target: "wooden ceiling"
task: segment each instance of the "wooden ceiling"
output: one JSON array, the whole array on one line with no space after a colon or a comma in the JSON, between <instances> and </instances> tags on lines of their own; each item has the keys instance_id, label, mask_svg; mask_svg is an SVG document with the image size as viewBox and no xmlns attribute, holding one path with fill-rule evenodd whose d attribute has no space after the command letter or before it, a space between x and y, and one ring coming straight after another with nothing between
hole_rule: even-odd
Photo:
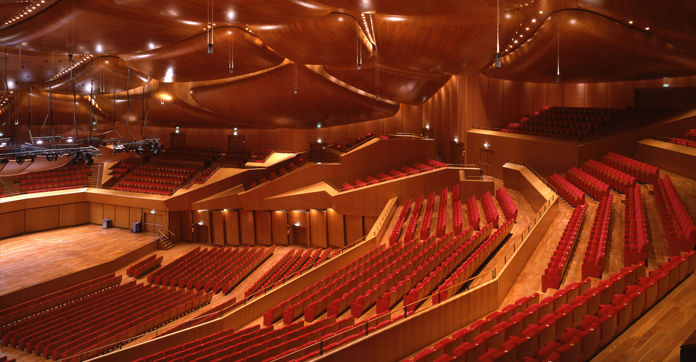
<instances>
[{"instance_id":1,"label":"wooden ceiling","mask_svg":"<svg viewBox=\"0 0 696 362\"><path fill-rule=\"evenodd\" d=\"M559 54L562 82L607 82L696 75L696 2L689 0L531 0L500 0L500 46L503 53L503 68L492 68L496 42L496 0L30 0L26 2L0 0L0 45L4 46L0 72L7 73L8 99L16 96L10 113L9 100L0 105L0 116L26 123L30 98L32 114L47 112L47 92L53 93L55 121L72 123L73 76L76 97L83 101L77 112L90 112L88 95L93 94L98 122L125 122L130 103L130 121L141 122L146 112L151 125L209 127L309 128L365 121L395 115L400 103L416 105L428 100L454 75L483 73L490 77L529 82L554 82ZM213 54L208 54L208 43L213 43ZM77 116L89 122L88 113ZM69 62L68 54L73 54L74 65Z\"/></svg>"}]
</instances>

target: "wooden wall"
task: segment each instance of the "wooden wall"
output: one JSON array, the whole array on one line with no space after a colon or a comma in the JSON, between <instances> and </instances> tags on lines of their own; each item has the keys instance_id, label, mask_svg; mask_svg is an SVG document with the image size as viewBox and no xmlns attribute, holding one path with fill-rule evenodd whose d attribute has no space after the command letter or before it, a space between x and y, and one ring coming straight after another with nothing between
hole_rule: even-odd
<instances>
[{"instance_id":1,"label":"wooden wall","mask_svg":"<svg viewBox=\"0 0 696 362\"><path fill-rule=\"evenodd\" d=\"M0 239L27 233L55 229L61 227L75 226L89 223L91 216L89 202L79 202L73 203L41 207L29 208L0 214Z\"/></svg>"}]
</instances>

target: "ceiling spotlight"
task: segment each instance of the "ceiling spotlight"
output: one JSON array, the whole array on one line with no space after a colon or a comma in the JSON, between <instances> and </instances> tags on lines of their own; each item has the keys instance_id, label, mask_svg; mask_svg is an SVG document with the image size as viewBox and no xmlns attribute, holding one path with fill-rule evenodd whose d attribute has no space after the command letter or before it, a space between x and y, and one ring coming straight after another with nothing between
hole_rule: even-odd
<instances>
[{"instance_id":1,"label":"ceiling spotlight","mask_svg":"<svg viewBox=\"0 0 696 362\"><path fill-rule=\"evenodd\" d=\"M535 23L536 21L536 19L532 19L532 23Z\"/></svg>"},{"instance_id":2,"label":"ceiling spotlight","mask_svg":"<svg viewBox=\"0 0 696 362\"><path fill-rule=\"evenodd\" d=\"M48 154L45 156L47 161L49 161L49 162L54 160L54 155L50 154Z\"/></svg>"},{"instance_id":3,"label":"ceiling spotlight","mask_svg":"<svg viewBox=\"0 0 696 362\"><path fill-rule=\"evenodd\" d=\"M152 43L150 43L149 46L150 49L154 49L155 47L156 46Z\"/></svg>"},{"instance_id":4,"label":"ceiling spotlight","mask_svg":"<svg viewBox=\"0 0 696 362\"><path fill-rule=\"evenodd\" d=\"M633 23L632 19L631 21L628 21L628 24L633 24Z\"/></svg>"},{"instance_id":5,"label":"ceiling spotlight","mask_svg":"<svg viewBox=\"0 0 696 362\"><path fill-rule=\"evenodd\" d=\"M71 137L67 139L67 143L73 143L73 138Z\"/></svg>"},{"instance_id":6,"label":"ceiling spotlight","mask_svg":"<svg viewBox=\"0 0 696 362\"><path fill-rule=\"evenodd\" d=\"M651 29L648 27L645 28L646 32L647 31Z\"/></svg>"},{"instance_id":7,"label":"ceiling spotlight","mask_svg":"<svg viewBox=\"0 0 696 362\"><path fill-rule=\"evenodd\" d=\"M539 11L539 14L543 14L543 11Z\"/></svg>"},{"instance_id":8,"label":"ceiling spotlight","mask_svg":"<svg viewBox=\"0 0 696 362\"><path fill-rule=\"evenodd\" d=\"M204 225L204 222L203 221L199 221L198 224L198 225L202 225L200 226Z\"/></svg>"},{"instance_id":9,"label":"ceiling spotlight","mask_svg":"<svg viewBox=\"0 0 696 362\"><path fill-rule=\"evenodd\" d=\"M35 143L39 144L43 144L43 141L41 140L37 140L37 142Z\"/></svg>"},{"instance_id":10,"label":"ceiling spotlight","mask_svg":"<svg viewBox=\"0 0 696 362\"><path fill-rule=\"evenodd\" d=\"M15 158L18 165L19 165L23 164L25 160L23 156L16 156L16 158Z\"/></svg>"}]
</instances>

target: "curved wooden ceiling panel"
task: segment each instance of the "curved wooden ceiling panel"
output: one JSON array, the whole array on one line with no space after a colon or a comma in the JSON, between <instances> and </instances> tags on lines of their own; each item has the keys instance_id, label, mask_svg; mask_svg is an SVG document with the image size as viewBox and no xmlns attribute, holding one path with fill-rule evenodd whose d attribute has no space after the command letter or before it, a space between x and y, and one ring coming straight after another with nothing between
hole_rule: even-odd
<instances>
[{"instance_id":1,"label":"curved wooden ceiling panel","mask_svg":"<svg viewBox=\"0 0 696 362\"><path fill-rule=\"evenodd\" d=\"M192 88L192 97L200 104L219 114L229 115L235 122L252 123L259 127L280 127L313 128L319 126L333 126L386 117L395 114L399 108L399 104L382 100L377 101L373 96L330 80L305 66L286 63L281 66L252 76L236 78L214 84L200 86ZM294 93L295 69L297 75L298 93Z\"/></svg>"},{"instance_id":2,"label":"curved wooden ceiling panel","mask_svg":"<svg viewBox=\"0 0 696 362\"><path fill-rule=\"evenodd\" d=\"M696 54L675 47L658 39L646 32L637 30L607 18L587 11L568 10L555 13L518 49L503 57L503 68L489 68L483 73L490 77L532 82L555 82L558 51L557 44L560 35L560 71L562 82L598 82L660 78L664 76L683 76L696 74Z\"/></svg>"},{"instance_id":3,"label":"curved wooden ceiling panel","mask_svg":"<svg viewBox=\"0 0 696 362\"><path fill-rule=\"evenodd\" d=\"M393 0L317 0L317 1L337 9L344 9L357 12L374 12L382 14L403 15L447 15L455 13L475 13L496 11L496 0L421 0L415 1ZM524 7L528 4L533 3L533 1L513 0L500 0L501 10Z\"/></svg>"},{"instance_id":4,"label":"curved wooden ceiling panel","mask_svg":"<svg viewBox=\"0 0 696 362\"><path fill-rule=\"evenodd\" d=\"M450 79L450 75L440 73L409 70L389 66L381 62L379 66L379 96L396 102L417 105L422 103L431 97ZM372 59L362 65L361 71L355 65L347 66L325 66L326 72L331 75L357 88L369 93L375 94L376 80L375 59Z\"/></svg>"},{"instance_id":5,"label":"curved wooden ceiling panel","mask_svg":"<svg viewBox=\"0 0 696 362\"><path fill-rule=\"evenodd\" d=\"M331 8L311 0L256 0L252 1L240 0L227 0L223 1L214 1L213 6L215 13L213 20L218 24L266 24L292 22L312 18L324 16L331 12ZM152 0L110 0L117 4L151 13L170 17L179 21L193 21L205 24L207 17L207 1L199 0L182 0L174 1Z\"/></svg>"},{"instance_id":6,"label":"curved wooden ceiling panel","mask_svg":"<svg viewBox=\"0 0 696 362\"><path fill-rule=\"evenodd\" d=\"M332 65L357 64L358 44L361 48L363 60L372 56L372 46L364 34L355 18L345 14L333 13L324 17L310 19L298 22L276 25L269 25L249 26L252 31L256 34L270 47L288 59L301 64L311 64Z\"/></svg>"},{"instance_id":7,"label":"curved wooden ceiling panel","mask_svg":"<svg viewBox=\"0 0 696 362\"><path fill-rule=\"evenodd\" d=\"M130 69L130 79L128 79L128 64L120 58L113 56L105 56L91 59L88 57L83 57L79 58L75 55L76 68L74 72L75 82L75 93L81 95L89 95L93 78L94 84L94 90L92 94L96 94L120 92L126 89L126 85L131 89L139 87L146 83L147 76L132 66ZM72 91L71 74L68 67L62 66L63 70L52 81L50 85L52 93L72 95ZM45 82L38 87L46 94L49 90L49 83Z\"/></svg>"},{"instance_id":8,"label":"curved wooden ceiling panel","mask_svg":"<svg viewBox=\"0 0 696 362\"><path fill-rule=\"evenodd\" d=\"M214 53L209 55L206 34L200 34L192 38L159 48L139 53L120 55L123 59L139 70L162 82L183 82L200 81L225 78L251 73L279 65L284 59L268 47L258 38L240 29L232 27L217 27L214 32ZM230 57L234 71L230 74Z\"/></svg>"},{"instance_id":9,"label":"curved wooden ceiling panel","mask_svg":"<svg viewBox=\"0 0 696 362\"><path fill-rule=\"evenodd\" d=\"M379 58L389 64L398 64L402 68L444 73L453 75L478 73L493 62L496 49L496 11L484 13L447 16L416 17L379 15L373 16ZM519 28L522 20L520 11L514 10L501 14L501 39L512 37Z\"/></svg>"}]
</instances>

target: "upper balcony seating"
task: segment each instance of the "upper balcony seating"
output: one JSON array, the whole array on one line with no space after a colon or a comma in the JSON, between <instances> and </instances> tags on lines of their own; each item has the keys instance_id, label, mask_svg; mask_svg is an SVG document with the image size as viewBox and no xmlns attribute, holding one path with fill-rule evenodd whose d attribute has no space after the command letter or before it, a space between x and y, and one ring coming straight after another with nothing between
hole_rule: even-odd
<instances>
[{"instance_id":1,"label":"upper balcony seating","mask_svg":"<svg viewBox=\"0 0 696 362\"><path fill-rule=\"evenodd\" d=\"M278 170L278 173L272 172L267 175L268 179L266 176L262 176L262 178L258 180L253 182L245 187L246 190L249 190L267 181L276 179L292 171L308 162L301 157L298 157L297 159L287 165L287 169L284 167Z\"/></svg>"},{"instance_id":2,"label":"upper balcony seating","mask_svg":"<svg viewBox=\"0 0 696 362\"><path fill-rule=\"evenodd\" d=\"M599 200L610 195L610 187L605 183L583 171L575 167L574 167L566 173L566 179L594 199Z\"/></svg>"},{"instance_id":3,"label":"upper balcony seating","mask_svg":"<svg viewBox=\"0 0 696 362\"><path fill-rule=\"evenodd\" d=\"M603 197L600 201L598 205L593 223L590 237L581 267L583 279L590 277L601 278L603 269L607 241L611 219L611 214L613 202L611 193L608 197Z\"/></svg>"},{"instance_id":4,"label":"upper balcony seating","mask_svg":"<svg viewBox=\"0 0 696 362\"><path fill-rule=\"evenodd\" d=\"M500 206L503 211L504 216L506 220L511 220L516 221L518 214L518 210L513 200L504 186L500 189L496 190L496 198Z\"/></svg>"},{"instance_id":5,"label":"upper balcony seating","mask_svg":"<svg viewBox=\"0 0 696 362\"><path fill-rule=\"evenodd\" d=\"M180 158L202 158L207 160L212 161L219 157L221 153L221 148L203 147L187 147L175 146L164 150L163 153L166 155L176 156Z\"/></svg>"},{"instance_id":6,"label":"upper balcony seating","mask_svg":"<svg viewBox=\"0 0 696 362\"><path fill-rule=\"evenodd\" d=\"M647 263L647 256L649 240L643 200L640 187L641 186L637 185L629 191L626 196L626 205L624 215L624 266L630 266L642 262Z\"/></svg>"},{"instance_id":7,"label":"upper balcony seating","mask_svg":"<svg viewBox=\"0 0 696 362\"><path fill-rule=\"evenodd\" d=\"M111 169L112 173L112 174L116 180L118 180L136 167L135 166L134 164L128 163L122 161L116 165Z\"/></svg>"},{"instance_id":8,"label":"upper balcony seating","mask_svg":"<svg viewBox=\"0 0 696 362\"><path fill-rule=\"evenodd\" d=\"M238 159L243 160L247 160L251 158L253 154L253 150L241 149L230 149L228 153L224 156L221 158Z\"/></svg>"},{"instance_id":9,"label":"upper balcony seating","mask_svg":"<svg viewBox=\"0 0 696 362\"><path fill-rule=\"evenodd\" d=\"M172 195L175 191L189 179L196 170L192 168L176 167L146 165L142 165L134 169L119 181L116 184L113 188L114 190L134 192L154 194L168 196Z\"/></svg>"},{"instance_id":10,"label":"upper balcony seating","mask_svg":"<svg viewBox=\"0 0 696 362\"><path fill-rule=\"evenodd\" d=\"M671 143L678 144L676 145L681 145L689 147L693 147L696 148L696 141L692 140L688 140L676 138L672 138L668 141Z\"/></svg>"},{"instance_id":11,"label":"upper balcony seating","mask_svg":"<svg viewBox=\"0 0 696 362\"><path fill-rule=\"evenodd\" d=\"M162 336L208 322L219 318L226 313L236 308L244 303L244 301L239 302L238 303L235 296L229 300L210 309L194 318L180 324L163 332L158 332L158 336Z\"/></svg>"},{"instance_id":12,"label":"upper balcony seating","mask_svg":"<svg viewBox=\"0 0 696 362\"><path fill-rule=\"evenodd\" d=\"M385 181L401 178L419 173L424 171L428 171L442 167L447 167L446 164L435 161L433 161L435 166L428 166L417 163L411 167L405 166L398 170L393 169L389 171L389 174L379 173L376 178L369 176L366 179L366 183L359 179L358 179L352 184L345 182L339 191L347 191Z\"/></svg>"},{"instance_id":13,"label":"upper balcony seating","mask_svg":"<svg viewBox=\"0 0 696 362\"><path fill-rule=\"evenodd\" d=\"M160 285L199 290L204 290L208 292L227 294L231 290L265 260L272 255L274 248L256 247L224 248L207 248L203 249L197 248L148 276L148 282Z\"/></svg>"},{"instance_id":14,"label":"upper balcony seating","mask_svg":"<svg viewBox=\"0 0 696 362\"><path fill-rule=\"evenodd\" d=\"M195 183L205 183L210 176L218 169L216 168L211 168L213 167L202 170L195 178Z\"/></svg>"},{"instance_id":15,"label":"upper balcony seating","mask_svg":"<svg viewBox=\"0 0 696 362\"><path fill-rule=\"evenodd\" d=\"M636 184L636 178L592 159L591 159L584 163L582 169L587 173L609 185L614 189L621 193L625 193Z\"/></svg>"},{"instance_id":16,"label":"upper balcony seating","mask_svg":"<svg viewBox=\"0 0 696 362\"><path fill-rule=\"evenodd\" d=\"M75 188L88 187L88 177L91 176L91 166L77 164L75 165L66 165L55 170L30 173L14 176L12 180L16 183L19 182L22 193L32 193L61 190Z\"/></svg>"},{"instance_id":17,"label":"upper balcony seating","mask_svg":"<svg viewBox=\"0 0 696 362\"><path fill-rule=\"evenodd\" d=\"M356 139L354 144L352 143L346 143L345 145L341 144L329 144L329 147L331 147L344 152L347 152L356 147L376 137L382 139L387 139L389 137L380 135L380 136L370 133L369 132L366 136L362 136Z\"/></svg>"},{"instance_id":18,"label":"upper balcony seating","mask_svg":"<svg viewBox=\"0 0 696 362\"><path fill-rule=\"evenodd\" d=\"M518 123L510 123L507 128L500 130L503 132L524 134L574 140L581 140L605 123L612 117L618 113L619 109L589 108L561 107L552 107L546 106L541 110L528 117L523 117Z\"/></svg>"},{"instance_id":19,"label":"upper balcony seating","mask_svg":"<svg viewBox=\"0 0 696 362\"><path fill-rule=\"evenodd\" d=\"M555 173L548 178L548 182L553 186L561 197L570 205L575 208L584 204L585 204L584 194L583 191L578 188L567 180Z\"/></svg>"},{"instance_id":20,"label":"upper balcony seating","mask_svg":"<svg viewBox=\"0 0 696 362\"><path fill-rule=\"evenodd\" d=\"M3 343L14 348L37 354L43 353L44 357L56 360L70 360L75 362L90 359L111 348L119 342L128 340L147 331L167 323L171 320L210 302L212 294L191 292L180 289L154 287L133 281L96 294L90 295L67 305L61 305L49 312L33 316L3 329Z\"/></svg>"},{"instance_id":21,"label":"upper balcony seating","mask_svg":"<svg viewBox=\"0 0 696 362\"><path fill-rule=\"evenodd\" d=\"M654 188L655 197L662 221L672 255L679 255L680 252L685 252L693 249L696 244L696 226L693 219L674 186L669 175L665 175L664 179L658 179Z\"/></svg>"},{"instance_id":22,"label":"upper balcony seating","mask_svg":"<svg viewBox=\"0 0 696 362\"><path fill-rule=\"evenodd\" d=\"M553 255L541 278L542 286L542 292L546 292L547 288L559 288L565 272L572 257L574 250L577 245L577 239L586 214L587 203L575 208L575 209L556 247Z\"/></svg>"},{"instance_id":23,"label":"upper balcony seating","mask_svg":"<svg viewBox=\"0 0 696 362\"><path fill-rule=\"evenodd\" d=\"M696 141L696 129L690 129L690 130L682 134L682 137L688 140L695 141Z\"/></svg>"},{"instance_id":24,"label":"upper balcony seating","mask_svg":"<svg viewBox=\"0 0 696 362\"><path fill-rule=\"evenodd\" d=\"M675 256L647 276L644 262L624 269L599 283L599 287L592 288L589 279L571 284L540 301L538 293L521 299L476 321L467 328L462 328L450 337L442 339L433 346L422 351L413 358L404 360L410 362L436 361L441 362L456 360L473 361L589 361L692 273L696 267L696 250L682 256Z\"/></svg>"},{"instance_id":25,"label":"upper balcony seating","mask_svg":"<svg viewBox=\"0 0 696 362\"><path fill-rule=\"evenodd\" d=\"M602 157L602 162L607 165L634 177L640 182L646 184L653 184L659 176L659 168L627 157L610 152L610 153Z\"/></svg>"}]
</instances>

